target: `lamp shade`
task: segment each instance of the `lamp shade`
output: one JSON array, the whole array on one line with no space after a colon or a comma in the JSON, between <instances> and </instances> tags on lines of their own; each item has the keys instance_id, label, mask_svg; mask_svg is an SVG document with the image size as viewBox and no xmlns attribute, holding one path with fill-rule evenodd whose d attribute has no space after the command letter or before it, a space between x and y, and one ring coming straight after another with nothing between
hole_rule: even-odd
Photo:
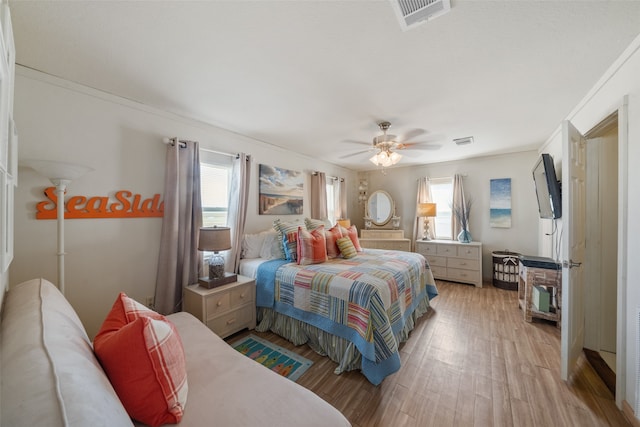
<instances>
[{"instance_id":1,"label":"lamp shade","mask_svg":"<svg viewBox=\"0 0 640 427\"><path fill-rule=\"evenodd\" d=\"M419 203L418 205L418 209L417 216L420 217L435 217L436 215L436 204L434 203Z\"/></svg>"},{"instance_id":2,"label":"lamp shade","mask_svg":"<svg viewBox=\"0 0 640 427\"><path fill-rule=\"evenodd\" d=\"M341 226L345 228L349 228L351 225L350 219L339 219L335 222Z\"/></svg>"},{"instance_id":3,"label":"lamp shade","mask_svg":"<svg viewBox=\"0 0 640 427\"><path fill-rule=\"evenodd\" d=\"M58 185L58 181L72 181L93 170L93 169L87 166L70 163L44 160L33 160L29 159L21 162L21 164L31 168L43 176L51 180L54 185Z\"/></svg>"},{"instance_id":4,"label":"lamp shade","mask_svg":"<svg viewBox=\"0 0 640 427\"><path fill-rule=\"evenodd\" d=\"M201 227L199 233L198 249L202 251L214 251L214 252L227 250L231 249L230 228L228 227Z\"/></svg>"}]
</instances>

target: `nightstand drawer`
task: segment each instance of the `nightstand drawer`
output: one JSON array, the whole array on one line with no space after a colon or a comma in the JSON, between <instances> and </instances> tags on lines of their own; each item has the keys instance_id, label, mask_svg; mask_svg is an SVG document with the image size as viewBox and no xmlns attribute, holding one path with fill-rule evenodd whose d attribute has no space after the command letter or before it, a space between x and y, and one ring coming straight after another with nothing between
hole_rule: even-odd
<instances>
[{"instance_id":1,"label":"nightstand drawer","mask_svg":"<svg viewBox=\"0 0 640 427\"><path fill-rule=\"evenodd\" d=\"M222 315L207 321L207 326L217 334L222 337L224 337L236 331L244 328L253 321L254 307L252 306L247 306Z\"/></svg>"},{"instance_id":2,"label":"nightstand drawer","mask_svg":"<svg viewBox=\"0 0 640 427\"><path fill-rule=\"evenodd\" d=\"M461 258L448 258L447 263L447 268L457 268L471 270L479 270L479 262L477 259Z\"/></svg>"},{"instance_id":3,"label":"nightstand drawer","mask_svg":"<svg viewBox=\"0 0 640 427\"><path fill-rule=\"evenodd\" d=\"M240 306L246 304L255 302L255 286L252 282L247 284L233 289L230 293L230 301L232 309Z\"/></svg>"},{"instance_id":4,"label":"nightstand drawer","mask_svg":"<svg viewBox=\"0 0 640 427\"><path fill-rule=\"evenodd\" d=\"M210 318L214 316L219 313L227 311L232 307L231 302L231 297L229 292L223 292L212 295L210 295L205 299L206 305L206 309L207 317Z\"/></svg>"}]
</instances>

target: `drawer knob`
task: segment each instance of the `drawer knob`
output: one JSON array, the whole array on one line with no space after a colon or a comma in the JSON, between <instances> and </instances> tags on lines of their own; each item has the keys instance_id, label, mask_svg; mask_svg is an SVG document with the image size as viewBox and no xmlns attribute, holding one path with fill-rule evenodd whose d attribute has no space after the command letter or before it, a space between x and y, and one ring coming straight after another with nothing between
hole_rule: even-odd
<instances>
[{"instance_id":1,"label":"drawer knob","mask_svg":"<svg viewBox=\"0 0 640 427\"><path fill-rule=\"evenodd\" d=\"M240 296L241 300L242 299L245 297L245 293L242 293Z\"/></svg>"},{"instance_id":2,"label":"drawer knob","mask_svg":"<svg viewBox=\"0 0 640 427\"><path fill-rule=\"evenodd\" d=\"M225 323L228 325L230 325L235 322L235 319L230 319Z\"/></svg>"},{"instance_id":3,"label":"drawer knob","mask_svg":"<svg viewBox=\"0 0 640 427\"><path fill-rule=\"evenodd\" d=\"M222 301L218 301L217 304L218 308L219 307L222 305Z\"/></svg>"}]
</instances>

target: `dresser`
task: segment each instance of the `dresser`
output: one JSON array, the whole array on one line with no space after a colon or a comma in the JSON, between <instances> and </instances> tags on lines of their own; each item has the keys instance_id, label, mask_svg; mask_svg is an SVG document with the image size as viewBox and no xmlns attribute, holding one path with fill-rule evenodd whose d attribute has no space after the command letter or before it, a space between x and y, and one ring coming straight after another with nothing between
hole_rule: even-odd
<instances>
[{"instance_id":1,"label":"dresser","mask_svg":"<svg viewBox=\"0 0 640 427\"><path fill-rule=\"evenodd\" d=\"M411 252L411 240L404 237L404 230L384 229L368 229L359 231L361 235L359 241L362 248L395 250Z\"/></svg>"},{"instance_id":2,"label":"dresser","mask_svg":"<svg viewBox=\"0 0 640 427\"><path fill-rule=\"evenodd\" d=\"M223 338L245 328L254 329L256 325L255 280L238 274L236 282L209 289L196 285L191 285L184 288L183 310L190 313L196 317L218 335Z\"/></svg>"},{"instance_id":3,"label":"dresser","mask_svg":"<svg viewBox=\"0 0 640 427\"><path fill-rule=\"evenodd\" d=\"M428 261L432 271L434 278L449 281L474 284L477 287L482 287L482 244L479 242L461 243L456 241L442 240L416 240L416 252L422 254Z\"/></svg>"}]
</instances>

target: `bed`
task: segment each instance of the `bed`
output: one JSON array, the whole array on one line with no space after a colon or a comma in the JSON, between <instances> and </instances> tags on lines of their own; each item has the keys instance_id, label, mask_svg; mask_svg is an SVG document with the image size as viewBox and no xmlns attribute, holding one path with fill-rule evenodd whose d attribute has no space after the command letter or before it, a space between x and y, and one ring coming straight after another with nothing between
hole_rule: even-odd
<instances>
[{"instance_id":1,"label":"bed","mask_svg":"<svg viewBox=\"0 0 640 427\"><path fill-rule=\"evenodd\" d=\"M318 264L302 265L281 259L245 260L240 273L256 278L258 315L258 332L270 330L297 345L306 343L317 352L338 363L335 373L359 369L372 384L377 385L400 368L399 344L407 339L417 319L429 310L429 300L438 295L434 279L425 257L417 253L371 249L365 249L352 259L337 257Z\"/></svg>"}]
</instances>

